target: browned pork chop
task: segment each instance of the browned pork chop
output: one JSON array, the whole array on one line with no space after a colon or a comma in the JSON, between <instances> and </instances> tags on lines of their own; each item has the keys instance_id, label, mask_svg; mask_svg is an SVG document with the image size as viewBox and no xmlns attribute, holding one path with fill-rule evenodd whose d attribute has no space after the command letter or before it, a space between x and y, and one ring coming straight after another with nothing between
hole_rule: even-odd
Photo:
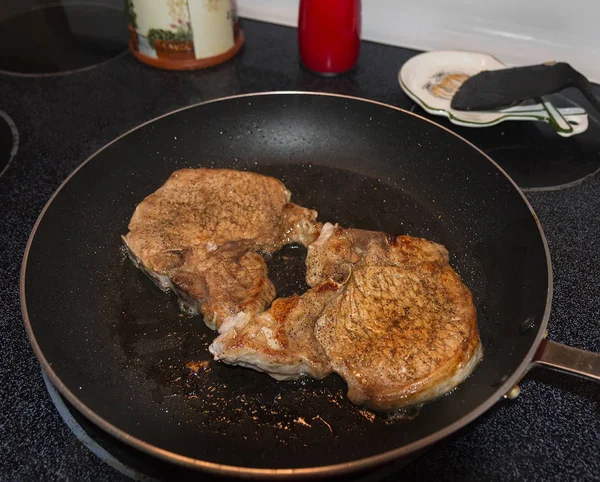
<instances>
[{"instance_id":1,"label":"browned pork chop","mask_svg":"<svg viewBox=\"0 0 600 482\"><path fill-rule=\"evenodd\" d=\"M381 232L356 229L346 229L326 223L322 228L319 238L309 246L306 262L307 269L306 280L309 286L314 286L329 279L345 278L349 268L353 268L365 266L406 266L429 261L441 263L448 263L448 252L444 246L424 239L407 236L400 236L396 238L388 234Z\"/></svg>"},{"instance_id":2,"label":"browned pork chop","mask_svg":"<svg viewBox=\"0 0 600 482\"><path fill-rule=\"evenodd\" d=\"M291 194L279 180L254 173L223 169L200 169L176 170L162 187L142 201L137 207L129 224L129 232L123 239L135 264L147 273L161 289L176 291L183 310L193 313L201 312L207 325L214 329L230 326L239 313L260 313L275 299L275 290L267 275L266 264L258 252L271 253L288 243L299 242L307 245L319 235L320 224L315 222L317 213L290 202Z\"/></svg>"},{"instance_id":3,"label":"browned pork chop","mask_svg":"<svg viewBox=\"0 0 600 482\"><path fill-rule=\"evenodd\" d=\"M453 389L472 372L482 353L475 311L470 292L449 264L447 251L443 246L423 239L406 236L390 237L381 233L334 227L326 223L319 238L309 249L307 260L309 284L324 282L330 277L346 276L346 269L352 270L343 290L325 309L315 324L315 336L328 357L332 367L348 383L348 397L353 403L380 411L387 411L428 401Z\"/></svg>"},{"instance_id":4,"label":"browned pork chop","mask_svg":"<svg viewBox=\"0 0 600 482\"><path fill-rule=\"evenodd\" d=\"M480 343L470 294L457 275L448 264L427 262L405 267L367 266L355 269L341 297L327 307L315 325L315 335L328 357L332 367L348 383L348 397L353 403L380 411L387 411L428 401L451 390L469 375L480 357Z\"/></svg>"},{"instance_id":5,"label":"browned pork chop","mask_svg":"<svg viewBox=\"0 0 600 482\"><path fill-rule=\"evenodd\" d=\"M481 356L481 346L471 294L448 263L448 252L443 246L423 239L406 236L394 237L378 232L339 228L328 223L323 226L320 237L307 250L307 282L314 287L300 297L294 297L294 310L281 310L277 317L269 313L246 320L235 329L217 338L210 348L216 359L264 371L281 380L281 365L285 366L285 378L293 378L308 372L298 360L316 343L322 365L340 374L348 384L348 396L353 403L380 411L388 411L424 402L451 390L469 375ZM289 303L286 299L274 301L274 307L280 302ZM261 331L266 325L268 333Z\"/></svg>"},{"instance_id":6,"label":"browned pork chop","mask_svg":"<svg viewBox=\"0 0 600 482\"><path fill-rule=\"evenodd\" d=\"M235 326L215 339L209 348L215 359L230 364L243 366L267 373L277 380L291 380L306 375L319 379L323 378L332 372L327 356L316 339L314 330L315 322L329 302L335 297L342 286L332 281L328 281L308 291L301 296L295 295L291 297L276 299L269 310L259 315L242 317Z\"/></svg>"}]
</instances>

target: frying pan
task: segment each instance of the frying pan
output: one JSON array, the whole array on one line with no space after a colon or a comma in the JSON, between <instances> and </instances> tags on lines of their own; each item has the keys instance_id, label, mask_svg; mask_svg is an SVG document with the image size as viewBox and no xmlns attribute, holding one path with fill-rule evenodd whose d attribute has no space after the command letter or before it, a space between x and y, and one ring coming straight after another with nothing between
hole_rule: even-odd
<instances>
[{"instance_id":1,"label":"frying pan","mask_svg":"<svg viewBox=\"0 0 600 482\"><path fill-rule=\"evenodd\" d=\"M172 463L224 475L282 478L345 474L367 469L415 453L472 421L506 395L535 363L599 378L600 356L543 340L550 309L552 290L550 257L542 229L526 198L492 159L460 137L424 118L383 104L345 96L302 93L270 93L232 97L185 108L142 125L102 148L71 174L46 205L33 230L24 257L21 276L21 305L30 340L46 374L61 393L92 422L131 446ZM422 236L445 245L451 253L451 263L474 294L485 357L471 377L451 393L417 409L390 416L374 415L347 402L344 382L335 375L320 381L277 382L264 374L211 361L207 348L214 336L199 318L179 314L175 298L162 293L127 260L120 241L136 204L160 186L175 169L202 166L249 170L277 177L292 191L294 202L319 210L319 220L338 222L343 226ZM267 260L279 296L304 291L303 249L288 246Z\"/></svg>"}]
</instances>

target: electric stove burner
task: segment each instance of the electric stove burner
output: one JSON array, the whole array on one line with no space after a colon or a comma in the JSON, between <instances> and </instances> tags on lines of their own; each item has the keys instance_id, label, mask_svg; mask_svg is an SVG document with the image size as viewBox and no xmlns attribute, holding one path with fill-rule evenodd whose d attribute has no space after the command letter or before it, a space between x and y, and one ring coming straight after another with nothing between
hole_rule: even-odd
<instances>
[{"instance_id":1,"label":"electric stove burner","mask_svg":"<svg viewBox=\"0 0 600 482\"><path fill-rule=\"evenodd\" d=\"M487 154L503 168L523 191L542 191L563 189L577 185L600 171L600 128L599 115L579 92L570 90L546 97L557 107L565 107L582 106L588 113L589 127L585 132L566 138L560 136L545 122L519 121L507 121L492 127L480 128L459 127L435 116L425 115L433 121L441 123L473 143ZM422 114L416 107L413 111Z\"/></svg>"},{"instance_id":2,"label":"electric stove burner","mask_svg":"<svg viewBox=\"0 0 600 482\"><path fill-rule=\"evenodd\" d=\"M124 14L121 10L107 6L93 5L60 5L54 4L11 17L0 22L0 69L6 73L13 73L27 75L54 74L81 70L108 60L127 50L128 46L127 26Z\"/></svg>"},{"instance_id":3,"label":"electric stove burner","mask_svg":"<svg viewBox=\"0 0 600 482\"><path fill-rule=\"evenodd\" d=\"M0 177L4 174L8 168L18 149L18 132L14 123L10 117L4 112L0 111Z\"/></svg>"}]
</instances>

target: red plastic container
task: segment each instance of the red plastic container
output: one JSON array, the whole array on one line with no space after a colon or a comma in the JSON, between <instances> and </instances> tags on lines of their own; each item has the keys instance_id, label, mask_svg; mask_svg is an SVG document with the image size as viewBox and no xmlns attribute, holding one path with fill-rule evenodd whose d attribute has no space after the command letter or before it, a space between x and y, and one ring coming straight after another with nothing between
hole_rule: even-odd
<instances>
[{"instance_id":1,"label":"red plastic container","mask_svg":"<svg viewBox=\"0 0 600 482\"><path fill-rule=\"evenodd\" d=\"M331 76L352 70L358 58L360 46L361 12L361 0L301 0L299 11L298 40L301 60L308 69L323 75Z\"/></svg>"}]
</instances>

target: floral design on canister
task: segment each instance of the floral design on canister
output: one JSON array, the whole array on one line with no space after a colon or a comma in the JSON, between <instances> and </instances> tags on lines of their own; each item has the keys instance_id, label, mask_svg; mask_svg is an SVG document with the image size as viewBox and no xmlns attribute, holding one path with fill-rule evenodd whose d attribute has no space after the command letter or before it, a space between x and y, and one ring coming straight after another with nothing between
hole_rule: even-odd
<instances>
[{"instance_id":1,"label":"floral design on canister","mask_svg":"<svg viewBox=\"0 0 600 482\"><path fill-rule=\"evenodd\" d=\"M237 20L235 0L125 0L125 8L130 36L130 49L139 60L155 67L176 70L194 69L208 67L225 61L234 56L243 44L243 35Z\"/></svg>"}]
</instances>

